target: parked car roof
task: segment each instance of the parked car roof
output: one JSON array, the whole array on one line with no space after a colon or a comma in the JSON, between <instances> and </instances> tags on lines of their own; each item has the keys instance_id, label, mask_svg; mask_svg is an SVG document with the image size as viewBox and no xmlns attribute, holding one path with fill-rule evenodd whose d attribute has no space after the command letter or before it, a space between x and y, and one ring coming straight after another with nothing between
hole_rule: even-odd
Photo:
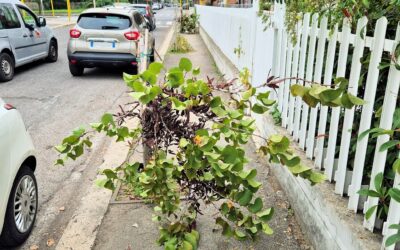
<instances>
[{"instance_id":1,"label":"parked car roof","mask_svg":"<svg viewBox=\"0 0 400 250\"><path fill-rule=\"evenodd\" d=\"M82 14L91 13L102 13L119 14L126 15L136 10L132 8L123 8L107 7L103 7L101 8L91 8L86 10L82 12Z\"/></svg>"}]
</instances>

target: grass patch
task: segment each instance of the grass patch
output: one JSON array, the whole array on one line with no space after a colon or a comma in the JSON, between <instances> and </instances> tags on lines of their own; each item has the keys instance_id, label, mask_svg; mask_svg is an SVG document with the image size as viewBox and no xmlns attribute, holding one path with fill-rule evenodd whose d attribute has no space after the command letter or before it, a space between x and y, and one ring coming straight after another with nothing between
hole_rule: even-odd
<instances>
[{"instance_id":1,"label":"grass patch","mask_svg":"<svg viewBox=\"0 0 400 250\"><path fill-rule=\"evenodd\" d=\"M170 52L173 53L186 53L194 51L193 47L190 44L187 40L186 38L181 35L178 34L175 39L170 49Z\"/></svg>"},{"instance_id":2,"label":"grass patch","mask_svg":"<svg viewBox=\"0 0 400 250\"><path fill-rule=\"evenodd\" d=\"M68 10L66 9L55 9L54 12L55 15L66 15L68 14ZM71 10L71 14L78 14L82 13L82 12L87 9L81 8L83 9L73 9ZM44 15L47 16L52 15L52 10L44 10ZM34 10L35 14L39 15L40 14L39 11L35 11Z\"/></svg>"}]
</instances>

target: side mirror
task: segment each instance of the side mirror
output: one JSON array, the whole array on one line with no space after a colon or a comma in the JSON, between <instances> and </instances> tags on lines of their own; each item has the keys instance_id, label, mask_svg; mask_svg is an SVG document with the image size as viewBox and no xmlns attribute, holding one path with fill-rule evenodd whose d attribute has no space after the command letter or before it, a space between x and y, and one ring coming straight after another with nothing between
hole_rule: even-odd
<instances>
[{"instance_id":1,"label":"side mirror","mask_svg":"<svg viewBox=\"0 0 400 250\"><path fill-rule=\"evenodd\" d=\"M35 29L33 25L29 24L25 24L26 28L30 30L30 31L34 31L34 29Z\"/></svg>"},{"instance_id":2,"label":"side mirror","mask_svg":"<svg viewBox=\"0 0 400 250\"><path fill-rule=\"evenodd\" d=\"M39 21L38 19L39 23L40 28L41 27L45 27L46 25L46 19L43 17L39 17Z\"/></svg>"}]
</instances>

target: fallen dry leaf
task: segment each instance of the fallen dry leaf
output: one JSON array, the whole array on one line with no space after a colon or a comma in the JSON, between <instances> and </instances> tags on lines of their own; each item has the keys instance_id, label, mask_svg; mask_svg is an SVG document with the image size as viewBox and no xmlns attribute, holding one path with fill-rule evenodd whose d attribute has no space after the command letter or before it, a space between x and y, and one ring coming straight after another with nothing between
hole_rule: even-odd
<instances>
[{"instance_id":1,"label":"fallen dry leaf","mask_svg":"<svg viewBox=\"0 0 400 250\"><path fill-rule=\"evenodd\" d=\"M29 249L32 250L39 250L39 247L36 245L31 245Z\"/></svg>"},{"instance_id":2,"label":"fallen dry leaf","mask_svg":"<svg viewBox=\"0 0 400 250\"><path fill-rule=\"evenodd\" d=\"M54 239L51 238L47 240L47 246L50 247L54 245L55 243Z\"/></svg>"}]
</instances>

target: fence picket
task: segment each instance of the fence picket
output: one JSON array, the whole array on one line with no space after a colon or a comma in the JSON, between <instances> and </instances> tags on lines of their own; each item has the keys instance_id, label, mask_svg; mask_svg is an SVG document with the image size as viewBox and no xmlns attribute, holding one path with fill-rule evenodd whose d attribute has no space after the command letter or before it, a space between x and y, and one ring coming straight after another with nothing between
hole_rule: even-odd
<instances>
[{"instance_id":1,"label":"fence picket","mask_svg":"<svg viewBox=\"0 0 400 250\"><path fill-rule=\"evenodd\" d=\"M384 105L385 110L382 110L381 122L387 124L381 124L380 127L386 129L390 129L393 118L393 113L396 106L396 101L398 97L400 85L400 70L397 70L394 65L392 65L389 72L387 89L385 94ZM382 234L384 235L383 245L388 237L396 233L396 230L393 229L389 229L389 226L393 224L400 224L400 203L391 198L387 220L383 226L383 230ZM392 54L394 54L397 45L400 41L400 23L397 28L395 42L392 50ZM400 174L396 173L394 182L393 187L399 187L400 183ZM377 146L387 141L387 137L382 137ZM385 249L394 250L395 245L390 246ZM400 64L400 58L397 58L397 63ZM389 120L384 119L388 117ZM398 157L400 158L400 153ZM379 158L382 160L382 157Z\"/></svg>"},{"instance_id":2,"label":"fence picket","mask_svg":"<svg viewBox=\"0 0 400 250\"><path fill-rule=\"evenodd\" d=\"M338 130L339 120L341 109L340 107L333 107L332 110L330 125L329 133L328 146L326 156L324 163L325 169L325 173L328 179L328 180L332 181L334 170L334 165L336 146ZM348 53L350 40L350 33L351 31L348 19L344 19L342 31L339 35L341 46L340 44L339 54L336 77L343 77L345 76Z\"/></svg>"},{"instance_id":3,"label":"fence picket","mask_svg":"<svg viewBox=\"0 0 400 250\"><path fill-rule=\"evenodd\" d=\"M290 84L291 80L285 80L283 84L282 83L283 91L283 103L281 115L282 121L282 126L286 128L287 126L287 116L288 112ZM293 46L291 41L287 41L288 46L287 50L286 69L285 78L289 78L291 76L292 64L293 50Z\"/></svg>"},{"instance_id":4,"label":"fence picket","mask_svg":"<svg viewBox=\"0 0 400 250\"><path fill-rule=\"evenodd\" d=\"M304 83L305 85L309 84L312 80L313 73L315 60L315 51L317 35L318 23L318 19L319 15L317 13L312 16L312 26L310 34L310 42L308 50L307 66L306 71L306 76L305 80L309 82L308 83ZM307 128L308 124L309 106L304 102L303 102L301 122L300 130L299 143L300 148L304 149L305 147Z\"/></svg>"},{"instance_id":5,"label":"fence picket","mask_svg":"<svg viewBox=\"0 0 400 250\"><path fill-rule=\"evenodd\" d=\"M328 33L327 28L327 21L328 21L327 17L323 17L320 24L320 28L318 36L318 42L316 60L313 82L317 83L321 83L321 80L323 65L325 51L326 41ZM315 136L317 119L318 111L320 107L318 106L315 108L311 108L310 116L309 127L306 144L307 144L306 156L312 160L314 153Z\"/></svg>"},{"instance_id":6,"label":"fence picket","mask_svg":"<svg viewBox=\"0 0 400 250\"><path fill-rule=\"evenodd\" d=\"M378 67L380 63L383 51L383 47L386 33L387 23L387 19L383 17L378 20L375 28L374 39L368 73L364 97L366 102L363 106L360 123L359 134L369 129L371 125L371 121L376 91L379 75L379 71ZM357 170L362 172L364 166L369 136L368 135L357 142L355 161L359 167ZM378 164L375 159L378 153L375 153L374 162L371 174L371 178L370 189L375 190L374 183L374 179L376 175L384 170L384 165ZM373 230L376 216L376 210L368 220L364 219L364 226L371 231ZM378 198L368 197L363 210L366 211L371 207L378 203ZM383 139L381 136L380 143ZM391 79L392 81L396 81L395 79ZM379 140L378 145L380 148ZM376 150L380 151L377 147ZM390 119L387 116L386 119ZM383 117L381 119L383 122Z\"/></svg>"},{"instance_id":7,"label":"fence picket","mask_svg":"<svg viewBox=\"0 0 400 250\"><path fill-rule=\"evenodd\" d=\"M318 128L317 139L317 143L315 153L315 165L318 169L322 169L322 165L324 153L325 133L326 133L327 117L329 108L326 106L322 106L320 112L319 123ZM324 80L324 85L331 85L333 72L335 55L337 44L338 27L339 26L335 25L334 30L332 34L329 38L329 42L328 46L327 57L325 65Z\"/></svg>"},{"instance_id":8,"label":"fence picket","mask_svg":"<svg viewBox=\"0 0 400 250\"><path fill-rule=\"evenodd\" d=\"M279 78L283 79L285 76L285 71L287 48L287 33L285 29L282 35L281 46L281 50L280 57L281 55L280 65ZM278 109L281 113L283 108L283 104L284 88L282 87L283 83L278 89Z\"/></svg>"},{"instance_id":9,"label":"fence picket","mask_svg":"<svg viewBox=\"0 0 400 250\"><path fill-rule=\"evenodd\" d=\"M309 30L310 14L311 13L305 13L304 16L303 21L301 45L299 66L298 75L299 78L304 79L305 62L306 58L307 47ZM294 140L298 140L299 137L300 121L302 106L302 101L300 97L296 97L295 106L295 110L294 125L293 134Z\"/></svg>"},{"instance_id":10,"label":"fence picket","mask_svg":"<svg viewBox=\"0 0 400 250\"><path fill-rule=\"evenodd\" d=\"M297 25L296 32L297 37L296 42L293 53L293 61L292 72L291 76L293 77L297 77L299 65L299 57L300 47L301 31L302 23L300 20ZM289 95L289 104L288 123L288 129L289 133L293 133L294 112L294 105L296 98L291 95ZM297 81L293 79L290 83L290 86L296 83Z\"/></svg>"},{"instance_id":11,"label":"fence picket","mask_svg":"<svg viewBox=\"0 0 400 250\"><path fill-rule=\"evenodd\" d=\"M338 168L336 172L336 177L335 194L343 195L346 189L345 184L348 162L348 158L353 125L355 108L350 109L346 109L345 114L342 131L340 147L339 159L338 164ZM364 51L366 32L368 19L364 17L358 20L357 26L352 60L350 75L349 81L348 92L357 97L359 78L360 80L361 64L361 59L363 55Z\"/></svg>"}]
</instances>

